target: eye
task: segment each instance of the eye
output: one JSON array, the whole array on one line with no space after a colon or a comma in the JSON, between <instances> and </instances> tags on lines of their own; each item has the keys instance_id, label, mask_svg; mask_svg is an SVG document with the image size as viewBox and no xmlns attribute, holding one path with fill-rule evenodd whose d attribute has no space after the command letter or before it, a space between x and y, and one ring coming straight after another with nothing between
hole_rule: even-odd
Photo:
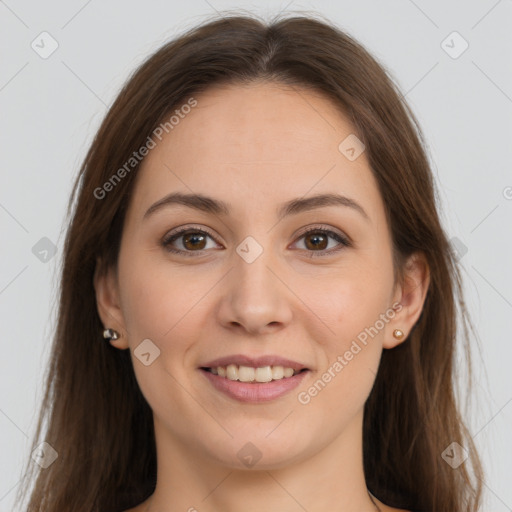
<instances>
[{"instance_id":1,"label":"eye","mask_svg":"<svg viewBox=\"0 0 512 512\"><path fill-rule=\"evenodd\" d=\"M348 238L340 233L321 227L315 226L309 228L300 235L299 240L304 239L305 250L311 253L310 257L317 257L328 256L338 252L346 247L350 247L351 244ZM327 250L329 243L329 238L338 242L338 246L333 249Z\"/></svg>"},{"instance_id":2,"label":"eye","mask_svg":"<svg viewBox=\"0 0 512 512\"><path fill-rule=\"evenodd\" d=\"M211 248L206 245L208 237L213 240L213 235L206 230L194 228L189 226L172 232L165 236L162 242L163 247L169 252L188 256L192 256L192 252L199 252ZM177 248L173 246L174 242L180 239L181 248Z\"/></svg>"},{"instance_id":3,"label":"eye","mask_svg":"<svg viewBox=\"0 0 512 512\"><path fill-rule=\"evenodd\" d=\"M204 228L200 229L189 226L171 232L164 237L161 243L165 250L172 253L188 256L192 256L195 251L200 253L204 250L215 248L215 245L208 247L207 240L209 237L215 244L214 235ZM309 257L315 257L328 256L336 253L346 247L350 247L351 243L349 239L340 233L327 229L322 226L313 226L302 232L298 240L304 239L305 248L300 249L311 253ZM329 239L334 240L338 246L327 250L329 246ZM173 245L178 241L181 248Z\"/></svg>"}]
</instances>

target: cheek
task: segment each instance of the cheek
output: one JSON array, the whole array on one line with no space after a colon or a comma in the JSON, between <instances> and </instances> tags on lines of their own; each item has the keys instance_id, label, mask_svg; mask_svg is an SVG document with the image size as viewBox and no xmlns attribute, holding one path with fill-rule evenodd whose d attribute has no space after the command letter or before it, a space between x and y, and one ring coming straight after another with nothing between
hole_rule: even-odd
<instances>
[{"instance_id":1,"label":"cheek","mask_svg":"<svg viewBox=\"0 0 512 512\"><path fill-rule=\"evenodd\" d=\"M315 307L321 307L328 319L331 327L331 339L338 341L334 343L336 350L341 350L358 337L364 342L364 330L378 323L378 330L382 331L383 325L379 320L389 306L388 301L392 287L392 270L375 266L359 264L351 266L346 269L335 279L330 279L329 288L324 290L323 295L318 292L315 301Z\"/></svg>"},{"instance_id":2,"label":"cheek","mask_svg":"<svg viewBox=\"0 0 512 512\"><path fill-rule=\"evenodd\" d=\"M362 408L372 388L378 368L382 351L382 342L385 324L381 319L381 314L385 313L385 288L377 290L374 285L363 280L348 280L341 282L337 292L329 301L325 301L326 313L331 318L329 324L331 331L328 337L324 337L322 362L306 386L300 389L299 403L304 405L306 410L313 411L334 429L332 435L341 425L345 426Z\"/></svg>"},{"instance_id":3,"label":"cheek","mask_svg":"<svg viewBox=\"0 0 512 512\"><path fill-rule=\"evenodd\" d=\"M318 288L314 300L315 307L323 307L324 320L329 326L328 336L322 337L324 357L314 380L314 386L304 390L307 395L304 400L316 401L318 408L329 408L329 404L336 403L341 404L333 414L345 415L350 411L355 412L362 406L371 390L378 368L382 351L382 344L387 324L391 318L388 301L393 280L391 260L375 255L366 254L364 258L359 257L338 272L336 278L325 282L324 293Z\"/></svg>"},{"instance_id":4,"label":"cheek","mask_svg":"<svg viewBox=\"0 0 512 512\"><path fill-rule=\"evenodd\" d=\"M182 332L191 326L189 315L197 316L197 307L212 284L208 278L198 280L194 278L194 274L192 269L173 268L164 257L157 257L153 251L134 253L132 258L120 259L119 275L121 284L121 299L123 314L131 345L145 338L153 339L160 346L170 345L169 340L173 340L172 347L179 346L181 340L185 341L189 338Z\"/></svg>"},{"instance_id":5,"label":"cheek","mask_svg":"<svg viewBox=\"0 0 512 512\"><path fill-rule=\"evenodd\" d=\"M164 416L171 411L187 411L187 418L201 413L193 408L195 403L183 389L180 383L191 377L186 373L189 371L191 350L205 331L199 320L204 317L203 303L202 299L213 284L212 279L194 280L191 274L177 270L171 273L168 265L161 265L144 257L144 253L138 258L134 256L119 266L122 306L135 375L141 391L153 410ZM145 363L141 354L150 353ZM154 346L144 341L150 339Z\"/></svg>"}]
</instances>

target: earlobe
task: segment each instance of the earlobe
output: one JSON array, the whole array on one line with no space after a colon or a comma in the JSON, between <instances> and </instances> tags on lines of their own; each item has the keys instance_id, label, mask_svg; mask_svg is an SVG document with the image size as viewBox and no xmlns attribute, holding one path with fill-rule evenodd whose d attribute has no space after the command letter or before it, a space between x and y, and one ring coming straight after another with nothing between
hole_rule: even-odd
<instances>
[{"instance_id":1,"label":"earlobe","mask_svg":"<svg viewBox=\"0 0 512 512\"><path fill-rule=\"evenodd\" d=\"M403 282L398 286L395 301L400 304L400 308L388 325L383 344L383 348L390 349L407 340L408 336L421 314L429 286L430 282L430 273L428 263L423 253L415 253L410 256L405 265L403 275Z\"/></svg>"},{"instance_id":2,"label":"earlobe","mask_svg":"<svg viewBox=\"0 0 512 512\"><path fill-rule=\"evenodd\" d=\"M105 329L97 335L105 338L115 347L121 349L127 349L128 345L123 315L119 304L119 294L116 275L112 268L105 269L100 258L98 258L94 274L93 281L96 294L96 301L98 313ZM116 332L118 336L105 336L104 331L109 329Z\"/></svg>"}]
</instances>

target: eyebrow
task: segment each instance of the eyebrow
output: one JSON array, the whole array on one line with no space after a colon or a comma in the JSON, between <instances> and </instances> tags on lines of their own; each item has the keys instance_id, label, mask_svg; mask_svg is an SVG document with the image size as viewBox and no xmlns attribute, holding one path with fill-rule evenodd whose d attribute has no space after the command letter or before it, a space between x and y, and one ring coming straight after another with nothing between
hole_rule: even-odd
<instances>
[{"instance_id":1,"label":"eyebrow","mask_svg":"<svg viewBox=\"0 0 512 512\"><path fill-rule=\"evenodd\" d=\"M371 221L368 215L361 205L352 199L338 194L331 193L327 193L303 198L297 198L284 203L277 209L277 215L279 220L287 216L292 215L322 207L333 206L341 206L350 208L361 214L367 221ZM228 204L222 201L200 194L187 194L178 192L174 192L167 195L150 206L142 218L145 219L165 207L173 205L183 205L203 212L226 216L230 215L230 208Z\"/></svg>"}]
</instances>

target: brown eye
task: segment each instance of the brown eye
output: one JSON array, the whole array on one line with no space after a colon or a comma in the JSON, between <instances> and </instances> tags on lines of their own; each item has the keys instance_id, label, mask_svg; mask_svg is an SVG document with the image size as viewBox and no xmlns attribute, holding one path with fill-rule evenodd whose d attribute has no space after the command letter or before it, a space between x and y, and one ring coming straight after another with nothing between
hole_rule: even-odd
<instances>
[{"instance_id":1,"label":"brown eye","mask_svg":"<svg viewBox=\"0 0 512 512\"><path fill-rule=\"evenodd\" d=\"M348 238L334 231L323 228L313 227L303 233L298 240L304 240L304 250L308 252L311 257L315 257L328 256L336 253L346 247L350 247L351 243ZM329 248L330 239L338 242L337 247L335 243L333 247Z\"/></svg>"},{"instance_id":2,"label":"brown eye","mask_svg":"<svg viewBox=\"0 0 512 512\"><path fill-rule=\"evenodd\" d=\"M184 228L165 236L161 243L166 251L178 254L187 255L193 255L194 252L200 252L207 249L212 248L207 246L209 238L215 242L211 234L201 229ZM215 248L215 243L213 247Z\"/></svg>"},{"instance_id":3,"label":"brown eye","mask_svg":"<svg viewBox=\"0 0 512 512\"><path fill-rule=\"evenodd\" d=\"M314 249L323 250L327 247L328 243L328 238L324 233L318 232L308 233L305 237L306 245L308 249Z\"/></svg>"}]
</instances>

